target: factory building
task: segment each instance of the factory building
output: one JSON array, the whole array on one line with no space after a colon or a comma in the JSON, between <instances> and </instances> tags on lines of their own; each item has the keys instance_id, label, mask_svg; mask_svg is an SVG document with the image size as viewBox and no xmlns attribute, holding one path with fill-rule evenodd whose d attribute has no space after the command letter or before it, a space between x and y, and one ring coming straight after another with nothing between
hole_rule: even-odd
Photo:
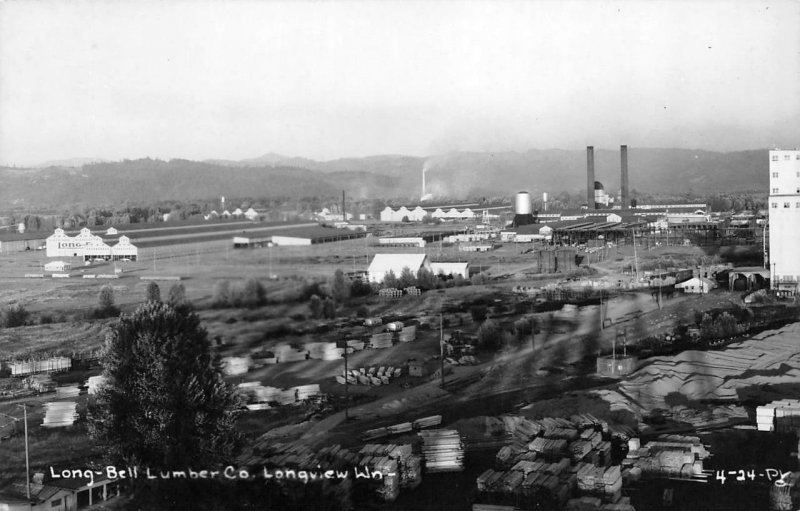
<instances>
[{"instance_id":1,"label":"factory building","mask_svg":"<svg viewBox=\"0 0 800 511\"><path fill-rule=\"evenodd\" d=\"M446 276L450 276L454 277L458 275L466 279L469 278L469 263L465 262L430 262L430 269L435 275Z\"/></svg>"},{"instance_id":2,"label":"factory building","mask_svg":"<svg viewBox=\"0 0 800 511\"><path fill-rule=\"evenodd\" d=\"M431 265L426 254L376 254L373 259L368 269L368 278L370 282L381 283L390 271L396 276L399 277L405 268L409 268L414 275L422 268L431 269Z\"/></svg>"},{"instance_id":3,"label":"factory building","mask_svg":"<svg viewBox=\"0 0 800 511\"><path fill-rule=\"evenodd\" d=\"M58 228L45 241L46 257L81 257L88 261L93 259L114 260L120 260L125 259L136 260L138 256L138 248L130 243L129 237L120 236L117 244L112 247L106 244L100 236L93 235L88 228L84 228L74 237L68 236L63 229Z\"/></svg>"},{"instance_id":4,"label":"factory building","mask_svg":"<svg viewBox=\"0 0 800 511\"><path fill-rule=\"evenodd\" d=\"M800 150L784 150L776 149L769 151L770 163L769 224L769 249L768 260L771 274L771 288L782 294L793 295L800 291L800 214Z\"/></svg>"}]
</instances>

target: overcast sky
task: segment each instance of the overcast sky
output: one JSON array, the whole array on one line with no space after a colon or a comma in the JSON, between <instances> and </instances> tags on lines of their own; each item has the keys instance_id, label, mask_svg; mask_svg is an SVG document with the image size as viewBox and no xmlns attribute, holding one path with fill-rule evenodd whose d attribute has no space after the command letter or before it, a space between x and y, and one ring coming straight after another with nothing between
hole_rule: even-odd
<instances>
[{"instance_id":1,"label":"overcast sky","mask_svg":"<svg viewBox=\"0 0 800 511\"><path fill-rule=\"evenodd\" d=\"M484 1L226 2L12 0L0 3L0 163L23 165L64 158L251 158L269 152L320 159L379 154L428 155L456 150L483 151L629 146L674 147L731 150L800 145L800 1L622 1Z\"/></svg>"}]
</instances>

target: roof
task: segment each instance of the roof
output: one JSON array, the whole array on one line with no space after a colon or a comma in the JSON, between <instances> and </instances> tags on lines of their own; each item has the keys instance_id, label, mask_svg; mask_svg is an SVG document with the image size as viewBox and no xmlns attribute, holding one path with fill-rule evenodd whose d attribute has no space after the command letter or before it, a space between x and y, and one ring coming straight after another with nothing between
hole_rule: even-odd
<instances>
[{"instance_id":1,"label":"roof","mask_svg":"<svg viewBox=\"0 0 800 511\"><path fill-rule=\"evenodd\" d=\"M406 267L415 272L424 265L427 255L425 254L376 254L373 259L368 269L369 272L382 273L386 273L391 270L397 275Z\"/></svg>"},{"instance_id":2,"label":"roof","mask_svg":"<svg viewBox=\"0 0 800 511\"><path fill-rule=\"evenodd\" d=\"M711 279L703 277L693 277L693 278L683 282L675 285L677 287L686 287L690 286L697 285L701 282L705 283L710 287L718 287L715 281Z\"/></svg>"}]
</instances>

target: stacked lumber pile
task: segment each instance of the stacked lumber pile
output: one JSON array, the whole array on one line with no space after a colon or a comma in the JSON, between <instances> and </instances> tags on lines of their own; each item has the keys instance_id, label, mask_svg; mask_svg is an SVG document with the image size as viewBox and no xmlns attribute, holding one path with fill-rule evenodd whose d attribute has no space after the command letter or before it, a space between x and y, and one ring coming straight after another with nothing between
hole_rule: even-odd
<instances>
[{"instance_id":1,"label":"stacked lumber pile","mask_svg":"<svg viewBox=\"0 0 800 511\"><path fill-rule=\"evenodd\" d=\"M576 468L577 482L577 486L580 491L590 496L594 496L613 503L618 501L621 497L622 481L622 475L620 466L604 467L598 467L585 463L579 463Z\"/></svg>"},{"instance_id":2,"label":"stacked lumber pile","mask_svg":"<svg viewBox=\"0 0 800 511\"><path fill-rule=\"evenodd\" d=\"M305 385L284 389L268 386L264 386L258 382L246 382L238 385L238 390L245 398L248 402L248 409L254 410L259 409L266 409L262 406L251 407L250 405L260 405L272 403L276 403L279 405L286 405L297 404L309 399L322 395L318 384Z\"/></svg>"},{"instance_id":3,"label":"stacked lumber pile","mask_svg":"<svg viewBox=\"0 0 800 511\"><path fill-rule=\"evenodd\" d=\"M528 449L548 459L561 458L566 452L568 443L567 440L561 439L554 439L542 437L537 437L528 444Z\"/></svg>"},{"instance_id":4,"label":"stacked lumber pile","mask_svg":"<svg viewBox=\"0 0 800 511\"><path fill-rule=\"evenodd\" d=\"M297 350L286 344L275 346L272 350L275 354L278 363L292 362L303 361L307 359L307 350Z\"/></svg>"},{"instance_id":5,"label":"stacked lumber pile","mask_svg":"<svg viewBox=\"0 0 800 511\"><path fill-rule=\"evenodd\" d=\"M430 430L418 432L423 441L423 445L422 449L426 470L431 473L438 472L463 471L464 467L464 448L460 434L457 430Z\"/></svg>"},{"instance_id":6,"label":"stacked lumber pile","mask_svg":"<svg viewBox=\"0 0 800 511\"><path fill-rule=\"evenodd\" d=\"M352 349L355 351L360 351L364 349L366 344L364 341L356 339L352 339L354 340L347 340L346 343L347 347Z\"/></svg>"},{"instance_id":7,"label":"stacked lumber pile","mask_svg":"<svg viewBox=\"0 0 800 511\"><path fill-rule=\"evenodd\" d=\"M584 496L579 498L569 500L566 504L565 511L635 511L635 509L630 503L630 497L622 497L617 503L607 503L603 504L600 498L588 496Z\"/></svg>"},{"instance_id":8,"label":"stacked lumber pile","mask_svg":"<svg viewBox=\"0 0 800 511\"><path fill-rule=\"evenodd\" d=\"M87 384L88 388L88 395L96 395L99 390L102 386L106 384L107 380L105 376L99 375L97 376L93 376L88 378Z\"/></svg>"},{"instance_id":9,"label":"stacked lumber pile","mask_svg":"<svg viewBox=\"0 0 800 511\"><path fill-rule=\"evenodd\" d=\"M77 407L77 403L73 401L64 401L60 402L51 402L45 403L45 414L42 426L47 428L64 427L72 426L78 418Z\"/></svg>"},{"instance_id":10,"label":"stacked lumber pile","mask_svg":"<svg viewBox=\"0 0 800 511\"><path fill-rule=\"evenodd\" d=\"M576 485L577 477L570 471L570 460L565 458L556 463L547 463L543 461L520 461L508 470L498 470L490 469L484 472L476 479L477 489L482 495L482 500L508 500L503 498L513 494L518 502L525 501L532 505L537 501L539 506L544 499L552 499L562 507Z\"/></svg>"},{"instance_id":11,"label":"stacked lumber pile","mask_svg":"<svg viewBox=\"0 0 800 511\"><path fill-rule=\"evenodd\" d=\"M780 431L791 432L800 429L800 400L794 399L785 399L783 400L775 401L763 407L757 407L757 420L760 421L758 425L760 431L769 430L771 429L762 428L761 423L767 422L761 417L767 417L771 410L774 414L774 419L772 424L775 430Z\"/></svg>"},{"instance_id":12,"label":"stacked lumber pile","mask_svg":"<svg viewBox=\"0 0 800 511\"><path fill-rule=\"evenodd\" d=\"M80 394L80 390L77 384L72 385L60 386L56 388L56 396L58 399L67 398L72 398L76 397Z\"/></svg>"},{"instance_id":13,"label":"stacked lumber pile","mask_svg":"<svg viewBox=\"0 0 800 511\"><path fill-rule=\"evenodd\" d=\"M622 465L626 469L638 468L640 475L654 477L669 477L685 479L704 479L703 460L711 455L698 437L674 435L665 435L654 441L649 442L643 447L639 447L639 439L630 439L629 444L629 451Z\"/></svg>"},{"instance_id":14,"label":"stacked lumber pile","mask_svg":"<svg viewBox=\"0 0 800 511\"><path fill-rule=\"evenodd\" d=\"M226 357L222 359L222 369L224 374L228 376L235 376L247 373L253 365L253 360L249 357Z\"/></svg>"},{"instance_id":15,"label":"stacked lumber pile","mask_svg":"<svg viewBox=\"0 0 800 511\"><path fill-rule=\"evenodd\" d=\"M403 369L390 366L388 367L381 367L377 369L374 366L368 369L362 368L349 370L347 373L343 371L341 375L336 376L337 383L342 384L346 383L350 384L373 385L373 386L388 385L392 379L401 376Z\"/></svg>"},{"instance_id":16,"label":"stacked lumber pile","mask_svg":"<svg viewBox=\"0 0 800 511\"><path fill-rule=\"evenodd\" d=\"M393 346L393 334L390 332L385 332L383 333L377 333L372 335L369 340L367 347L371 349L380 349L389 348Z\"/></svg>"},{"instance_id":17,"label":"stacked lumber pile","mask_svg":"<svg viewBox=\"0 0 800 511\"><path fill-rule=\"evenodd\" d=\"M401 332L399 332L397 336L399 342L413 342L416 338L416 325L406 326Z\"/></svg>"},{"instance_id":18,"label":"stacked lumber pile","mask_svg":"<svg viewBox=\"0 0 800 511\"><path fill-rule=\"evenodd\" d=\"M339 359L343 358L344 352L344 348L340 348L333 342L319 342L317 343L310 343L305 345L310 359L315 359L329 361L339 360Z\"/></svg>"}]
</instances>

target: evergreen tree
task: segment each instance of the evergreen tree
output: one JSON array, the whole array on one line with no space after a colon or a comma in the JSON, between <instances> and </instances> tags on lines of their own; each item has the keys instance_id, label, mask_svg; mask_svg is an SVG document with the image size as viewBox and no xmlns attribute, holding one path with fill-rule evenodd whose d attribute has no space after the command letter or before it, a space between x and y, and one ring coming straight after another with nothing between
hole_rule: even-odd
<instances>
[{"instance_id":1,"label":"evergreen tree","mask_svg":"<svg viewBox=\"0 0 800 511\"><path fill-rule=\"evenodd\" d=\"M310 297L309 302L309 307L312 318L317 319L322 318L323 310L323 306L322 301L318 295L315 294Z\"/></svg>"},{"instance_id":2,"label":"evergreen tree","mask_svg":"<svg viewBox=\"0 0 800 511\"><path fill-rule=\"evenodd\" d=\"M107 337L102 357L107 384L99 391L89 415L89 430L94 440L105 449L107 461L113 464L144 467L152 470L184 470L190 467L217 468L232 461L238 445L238 437L234 427L238 414L239 402L233 389L223 381L218 359L213 355L210 343L197 315L187 309L176 309L167 304L151 301L140 306L133 314L121 316ZM207 502L200 500L200 495L207 492L207 483L135 482L134 497L146 500L146 508L176 508L209 509Z\"/></svg>"},{"instance_id":3,"label":"evergreen tree","mask_svg":"<svg viewBox=\"0 0 800 511\"><path fill-rule=\"evenodd\" d=\"M398 288L403 289L409 287L416 286L417 280L415 275L410 268L406 266L402 270L398 280Z\"/></svg>"},{"instance_id":4,"label":"evergreen tree","mask_svg":"<svg viewBox=\"0 0 800 511\"><path fill-rule=\"evenodd\" d=\"M218 282L214 285L213 292L212 303L214 307L226 307L230 305L231 299L231 293L230 284L226 279Z\"/></svg>"},{"instance_id":5,"label":"evergreen tree","mask_svg":"<svg viewBox=\"0 0 800 511\"><path fill-rule=\"evenodd\" d=\"M266 291L262 284L256 278L249 278L245 283L241 295L241 304L248 307L256 307L262 305L266 302Z\"/></svg>"},{"instance_id":6,"label":"evergreen tree","mask_svg":"<svg viewBox=\"0 0 800 511\"><path fill-rule=\"evenodd\" d=\"M383 285L384 288L397 288L399 284L398 278L397 277L393 270L389 270L384 276Z\"/></svg>"},{"instance_id":7,"label":"evergreen tree","mask_svg":"<svg viewBox=\"0 0 800 511\"><path fill-rule=\"evenodd\" d=\"M343 303L351 294L351 282L340 268L335 271L331 286L331 293L334 300L338 303Z\"/></svg>"},{"instance_id":8,"label":"evergreen tree","mask_svg":"<svg viewBox=\"0 0 800 511\"><path fill-rule=\"evenodd\" d=\"M161 301L160 289L158 285L155 281L151 281L147 284L146 291L146 301L148 302L152 301L159 302Z\"/></svg>"},{"instance_id":9,"label":"evergreen tree","mask_svg":"<svg viewBox=\"0 0 800 511\"><path fill-rule=\"evenodd\" d=\"M119 313L119 309L115 306L114 292L113 287L109 285L103 285L98 295L98 302L99 308L95 310L95 315L100 318L115 316Z\"/></svg>"},{"instance_id":10,"label":"evergreen tree","mask_svg":"<svg viewBox=\"0 0 800 511\"><path fill-rule=\"evenodd\" d=\"M418 287L424 290L436 289L437 277L431 271L423 267L418 270L416 278Z\"/></svg>"},{"instance_id":11,"label":"evergreen tree","mask_svg":"<svg viewBox=\"0 0 800 511\"><path fill-rule=\"evenodd\" d=\"M181 283L176 283L171 286L168 293L167 303L174 307L181 307L189 305L186 295L185 286Z\"/></svg>"}]
</instances>

